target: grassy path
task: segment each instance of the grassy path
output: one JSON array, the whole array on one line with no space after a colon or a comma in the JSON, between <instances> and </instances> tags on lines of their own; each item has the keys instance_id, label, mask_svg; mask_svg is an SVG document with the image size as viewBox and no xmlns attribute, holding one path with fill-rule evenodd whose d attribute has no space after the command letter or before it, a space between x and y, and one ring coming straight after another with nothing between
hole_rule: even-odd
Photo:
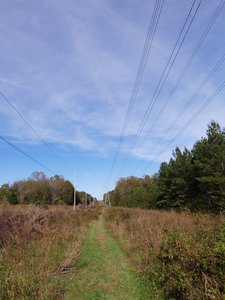
<instances>
[{"instance_id":1,"label":"grassy path","mask_svg":"<svg viewBox=\"0 0 225 300\"><path fill-rule=\"evenodd\" d=\"M133 300L140 300L151 299L150 292L144 282L142 282L132 269L127 258L120 248L117 242L105 230L102 218L98 219L100 220L94 222L88 229L85 243L84 244L80 261L78 266L73 276L67 285L65 297L67 299L84 300L89 299L93 300L102 299L122 300L126 299Z\"/></svg>"}]
</instances>

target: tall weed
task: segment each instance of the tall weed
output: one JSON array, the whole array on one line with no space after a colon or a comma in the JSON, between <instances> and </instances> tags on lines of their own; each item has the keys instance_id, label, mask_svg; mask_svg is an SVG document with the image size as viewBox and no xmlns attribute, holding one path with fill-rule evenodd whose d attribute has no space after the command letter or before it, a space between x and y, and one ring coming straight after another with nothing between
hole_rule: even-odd
<instances>
[{"instance_id":1,"label":"tall weed","mask_svg":"<svg viewBox=\"0 0 225 300\"><path fill-rule=\"evenodd\" d=\"M152 285L163 292L166 299L224 299L225 293L225 241L224 216L218 216L199 214L193 214L185 212L179 213L172 211L150 211L137 209L121 208L112 208L105 211L104 215L105 223L109 231L118 239L122 242L124 249L128 252L139 272L150 280Z\"/></svg>"},{"instance_id":2,"label":"tall weed","mask_svg":"<svg viewBox=\"0 0 225 300\"><path fill-rule=\"evenodd\" d=\"M47 209L39 208L28 205L22 206L1 206L0 211L0 299L63 299L63 283L64 277L68 272L72 271L78 259L85 227L90 222L98 217L100 211L96 209L82 210L74 212L71 207L60 206L50 207Z\"/></svg>"}]
</instances>

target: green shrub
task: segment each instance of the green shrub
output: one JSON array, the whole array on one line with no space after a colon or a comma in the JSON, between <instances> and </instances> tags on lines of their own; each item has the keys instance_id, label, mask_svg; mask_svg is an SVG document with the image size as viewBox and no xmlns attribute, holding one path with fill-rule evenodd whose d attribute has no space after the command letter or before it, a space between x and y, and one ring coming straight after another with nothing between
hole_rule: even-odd
<instances>
[{"instance_id":1,"label":"green shrub","mask_svg":"<svg viewBox=\"0 0 225 300\"><path fill-rule=\"evenodd\" d=\"M224 299L225 293L225 287L224 283L225 277L225 222L220 227L209 232L197 231L191 235L178 231L171 232L167 232L159 254L157 258L160 262L162 271L161 273L160 280L165 292L166 296L173 299Z\"/></svg>"}]
</instances>

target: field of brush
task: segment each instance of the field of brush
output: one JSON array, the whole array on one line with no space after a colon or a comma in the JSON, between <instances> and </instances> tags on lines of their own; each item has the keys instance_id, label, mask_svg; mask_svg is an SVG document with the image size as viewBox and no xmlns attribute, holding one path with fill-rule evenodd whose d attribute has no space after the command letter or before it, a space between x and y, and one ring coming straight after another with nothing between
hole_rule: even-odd
<instances>
[{"instance_id":1,"label":"field of brush","mask_svg":"<svg viewBox=\"0 0 225 300\"><path fill-rule=\"evenodd\" d=\"M0 299L63 299L65 295L65 286L72 274L76 274L76 270L79 265L81 248L84 240L87 226L94 220L98 219L101 213L103 217L103 225L106 230L116 241L144 282L148 282L155 295L160 297L155 299L212 299L221 300L225 298L225 216L184 212L148 210L118 207L110 208L102 208L98 206L73 211L73 207L65 206L51 206L47 209L37 207L30 205L0 205ZM101 278L101 270L98 277Z\"/></svg>"},{"instance_id":2,"label":"field of brush","mask_svg":"<svg viewBox=\"0 0 225 300\"><path fill-rule=\"evenodd\" d=\"M51 206L47 209L40 208L30 205L18 206L2 205L0 208L0 299L63 299L63 291L64 283L67 279L67 274L75 265L79 258L80 252L85 226L98 217L100 213L98 209L81 210L74 212L72 207L60 206Z\"/></svg>"},{"instance_id":3,"label":"field of brush","mask_svg":"<svg viewBox=\"0 0 225 300\"><path fill-rule=\"evenodd\" d=\"M189 300L204 299L225 299L225 218L221 215L209 215L197 213L192 213L168 211L147 210L124 208L110 208L104 214L105 225L114 237L123 245L123 249L127 252L133 263L139 272L145 279L148 278L150 284L166 299L185 299Z\"/></svg>"}]
</instances>

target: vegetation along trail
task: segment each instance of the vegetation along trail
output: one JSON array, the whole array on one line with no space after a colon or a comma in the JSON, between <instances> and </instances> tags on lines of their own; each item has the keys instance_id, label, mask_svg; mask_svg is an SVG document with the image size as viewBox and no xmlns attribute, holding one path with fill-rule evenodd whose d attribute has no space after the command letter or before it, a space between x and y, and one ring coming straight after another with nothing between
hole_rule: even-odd
<instances>
[{"instance_id":1,"label":"vegetation along trail","mask_svg":"<svg viewBox=\"0 0 225 300\"><path fill-rule=\"evenodd\" d=\"M145 283L140 279L131 266L128 259L121 249L116 240L113 239L105 229L102 217L98 220L93 222L89 227L86 234L86 240L83 247L80 261L76 271L66 287L66 299L77 299L81 300L86 299L111 299L115 300L120 299L138 299L142 300L147 299L151 299L149 289Z\"/></svg>"}]
</instances>

